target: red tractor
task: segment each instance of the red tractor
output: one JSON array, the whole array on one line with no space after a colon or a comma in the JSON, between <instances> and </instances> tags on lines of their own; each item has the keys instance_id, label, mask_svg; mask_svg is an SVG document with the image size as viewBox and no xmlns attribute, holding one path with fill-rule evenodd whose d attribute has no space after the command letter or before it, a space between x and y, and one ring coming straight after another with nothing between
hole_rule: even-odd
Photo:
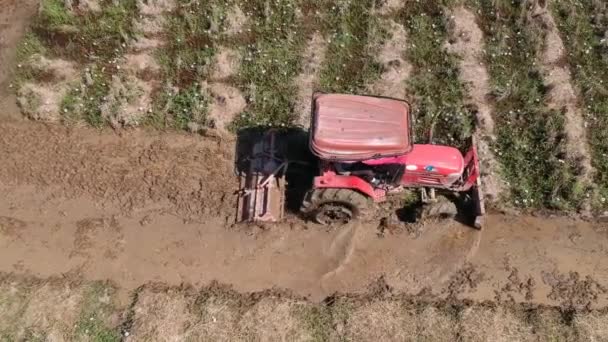
<instances>
[{"instance_id":1,"label":"red tractor","mask_svg":"<svg viewBox=\"0 0 608 342\"><path fill-rule=\"evenodd\" d=\"M474 226L481 229L481 219L485 212L479 181L479 167L476 149L473 138L469 150L463 155L457 148L430 144L414 144L412 140L411 117L409 104L403 100L368 96L317 93L313 96L311 127L308 136L310 152L314 155L314 163L318 165L318 170L301 203L301 213L319 223L327 225L346 222L365 216L372 202L379 203L385 201L388 195L414 189L420 189L422 202L431 207L429 211L439 214L451 214L455 209L455 204L438 201L435 195L437 190L463 195L474 204L475 215ZM259 221L271 222L283 219L285 203L285 176L290 165L298 166L298 161L289 159L276 131L270 130L264 134L262 139L251 145L246 167L241 168L241 188L239 192L238 221Z\"/></svg>"}]
</instances>

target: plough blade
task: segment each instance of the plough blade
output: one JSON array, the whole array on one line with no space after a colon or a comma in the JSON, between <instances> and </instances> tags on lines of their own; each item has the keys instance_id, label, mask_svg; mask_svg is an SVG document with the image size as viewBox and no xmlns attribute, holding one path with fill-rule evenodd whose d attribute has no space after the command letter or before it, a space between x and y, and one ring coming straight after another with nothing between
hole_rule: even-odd
<instances>
[{"instance_id":1,"label":"plough blade","mask_svg":"<svg viewBox=\"0 0 608 342\"><path fill-rule=\"evenodd\" d=\"M263 135L261 140L253 144L250 156L248 156L248 163L247 169L240 173L240 180L239 195L237 207L237 222L276 222L281 220L284 215L285 190L286 184L284 176L288 163L282 159L278 152L278 147L276 144L276 136L274 132L269 132Z\"/></svg>"},{"instance_id":2,"label":"plough blade","mask_svg":"<svg viewBox=\"0 0 608 342\"><path fill-rule=\"evenodd\" d=\"M283 218L284 208L284 193L285 189L283 177L277 178L273 175L265 175L261 173L254 173L241 177L241 192L238 203L238 216L237 220L240 222L274 222L279 221Z\"/></svg>"}]
</instances>

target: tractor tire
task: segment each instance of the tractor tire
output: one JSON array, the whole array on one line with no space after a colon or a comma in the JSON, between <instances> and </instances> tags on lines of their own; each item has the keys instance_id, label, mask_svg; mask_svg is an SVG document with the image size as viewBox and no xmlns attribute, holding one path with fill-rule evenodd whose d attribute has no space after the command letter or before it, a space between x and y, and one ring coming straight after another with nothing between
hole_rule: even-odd
<instances>
[{"instance_id":1,"label":"tractor tire","mask_svg":"<svg viewBox=\"0 0 608 342\"><path fill-rule=\"evenodd\" d=\"M313 189L308 192L302 204L301 209L302 214L320 224L329 226L332 225L343 225L353 220L360 219L368 217L370 210L370 202L368 197L354 190L346 189L338 189L328 188L326 189Z\"/></svg>"},{"instance_id":2,"label":"tractor tire","mask_svg":"<svg viewBox=\"0 0 608 342\"><path fill-rule=\"evenodd\" d=\"M453 219L458 213L457 207L455 203L444 197L439 197L437 202L428 204L424 206L422 213L422 219L428 218Z\"/></svg>"}]
</instances>

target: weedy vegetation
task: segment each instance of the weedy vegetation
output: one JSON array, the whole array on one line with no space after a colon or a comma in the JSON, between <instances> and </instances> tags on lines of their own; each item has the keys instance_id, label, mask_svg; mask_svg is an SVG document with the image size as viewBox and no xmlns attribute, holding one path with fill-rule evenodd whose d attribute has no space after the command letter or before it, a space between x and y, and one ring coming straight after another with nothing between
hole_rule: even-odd
<instances>
[{"instance_id":1,"label":"weedy vegetation","mask_svg":"<svg viewBox=\"0 0 608 342\"><path fill-rule=\"evenodd\" d=\"M548 92L536 62L543 45L543 32L529 22L529 3L504 0L439 0L417 1L385 15L375 12L383 3L373 0L270 0L193 1L179 0L172 11L160 14L161 32L155 36L161 43L150 49L160 67L158 71L135 75L150 86L147 95L154 101L134 123L174 129L188 129L192 123L202 127L210 126L209 111L227 99L209 90L214 81L238 89L246 101L246 110L236 115L230 127L234 130L257 125L292 126L298 120L294 111L298 90L297 77L302 69L302 57L307 41L313 33L320 33L328 45L319 73L319 90L329 92L360 93L382 75L383 67L375 57L381 45L390 35L380 23L386 16L407 28L408 44L405 53L414 70L406 86L414 110L416 141L427 142L433 131L433 142L464 147L475 129L474 109L467 106L467 87L459 79L459 59L444 48L448 38L449 8L464 4L474 9L485 36L485 60L491 77L497 134L494 150L501 164L501 171L511 190L510 201L522 208L578 209L589 191L577 181L579 170L565 152L564 115L560 111L547 109L546 96ZM70 8L71 1L43 0L39 14L18 49L18 57L22 64L13 83L18 88L27 81L50 85L49 75L27 62L37 55L70 61L78 68L76 79L64 80L61 90L67 89L60 107L61 117L67 124L86 123L97 128L116 123L108 116L127 107L124 101L108 102L113 96L136 98L140 89L127 89L114 95L113 88L117 77L125 87L132 83L120 67L123 55L136 53L133 43L143 35L134 23L141 17L136 0L100 1L101 11L81 11ZM569 51L568 60L582 95L599 192L596 207L608 206L608 94L605 83L607 79L606 5L600 0L556 0L551 5ZM240 59L233 74L220 80L212 79L219 50L224 48L236 51ZM239 33L228 30L230 12L236 5L244 13L245 21Z\"/></svg>"},{"instance_id":2,"label":"weedy vegetation","mask_svg":"<svg viewBox=\"0 0 608 342\"><path fill-rule=\"evenodd\" d=\"M110 327L108 320L110 316L116 312L116 309L113 302L115 293L115 289L108 285L102 282L94 282L88 286L84 292L84 297L80 307L81 311L75 329L75 340L88 340L98 342L117 342L121 341L121 336L115 327Z\"/></svg>"},{"instance_id":3,"label":"weedy vegetation","mask_svg":"<svg viewBox=\"0 0 608 342\"><path fill-rule=\"evenodd\" d=\"M543 43L543 36L528 23L528 5L522 2L479 0L472 5L478 10L480 26L485 35L485 61L491 77L495 107L494 115L497 128L497 141L494 147L494 151L502 165L503 178L507 181L511 191L513 204L522 208L539 208L546 207L555 209L570 210L578 208L586 191L577 180L577 169L573 161L567 159L565 149L564 116L562 112L548 109L546 103L547 90L536 61Z\"/></svg>"},{"instance_id":4,"label":"weedy vegetation","mask_svg":"<svg viewBox=\"0 0 608 342\"><path fill-rule=\"evenodd\" d=\"M107 125L107 119L102 116L100 109L108 92L112 77L118 72L119 67L117 59L127 51L129 41L134 36L133 19L137 13L137 6L135 0L101 2L102 10L98 12L80 12L70 7L71 2L58 0L45 0L41 2L39 13L18 49L18 57L21 63L15 82L18 87L26 81L52 82L52 75L47 75L44 70L40 70L32 60L32 56L41 55L48 59L68 61L80 66L87 66L87 70L82 72L81 80L68 85L70 89L65 96L59 109L63 117L65 123L85 122L96 127Z\"/></svg>"},{"instance_id":5,"label":"weedy vegetation","mask_svg":"<svg viewBox=\"0 0 608 342\"><path fill-rule=\"evenodd\" d=\"M431 302L414 297L374 294L370 293L354 296L334 296L321 303L312 303L282 292L267 291L249 294L240 294L226 287L217 284L200 290L188 287L171 288L157 284L143 286L135 291L130 303L120 307L116 305L116 289L104 282L71 283L62 278L48 281L10 276L0 279L0 341L42 341L58 338L69 341L87 341L110 342L125 340L132 341L144 341L164 336L193 340L262 340L279 336L296 341L356 341L379 340L420 341L471 341L504 340L580 341L599 340L605 337L608 315L605 311L564 312L557 308L513 304L476 304L469 302Z\"/></svg>"},{"instance_id":6,"label":"weedy vegetation","mask_svg":"<svg viewBox=\"0 0 608 342\"><path fill-rule=\"evenodd\" d=\"M294 108L297 86L294 81L298 74L301 67L301 59L307 35L301 13L301 1L279 0L270 1L256 0L241 1L240 6L250 19L248 43L240 47L242 59L237 80L238 86L243 92L249 104L245 112L236 118L233 125L234 129L250 126L264 125L283 126L292 125L297 118Z\"/></svg>"},{"instance_id":7,"label":"weedy vegetation","mask_svg":"<svg viewBox=\"0 0 608 342\"><path fill-rule=\"evenodd\" d=\"M550 2L550 6L568 51L567 58L574 80L581 92L580 101L588 131L588 138L592 154L592 164L596 171L595 182L599 191L599 195L594 204L596 208L606 208L608 204L608 57L608 7L604 1L594 0L558 0Z\"/></svg>"},{"instance_id":8,"label":"weedy vegetation","mask_svg":"<svg viewBox=\"0 0 608 342\"><path fill-rule=\"evenodd\" d=\"M164 46L159 49L157 57L162 68L161 80L162 85L154 105L154 112L146 122L158 128L172 127L178 129L186 129L190 122L206 126L207 122L209 95L207 91L202 87L202 83L209 78L222 33L225 29L227 3L223 1L202 2L198 1L179 1L178 6L171 14L166 16L166 21L164 29Z\"/></svg>"},{"instance_id":9,"label":"weedy vegetation","mask_svg":"<svg viewBox=\"0 0 608 342\"><path fill-rule=\"evenodd\" d=\"M413 102L416 138L420 142L429 142L431 130L433 142L465 147L468 139L474 130L474 115L465 103L467 96L466 88L459 78L458 57L448 52L444 47L448 37L447 26L447 15L441 1L431 0L411 3L403 9L399 15L400 20L407 28L409 43L406 55L414 69L407 86L408 93Z\"/></svg>"},{"instance_id":10,"label":"weedy vegetation","mask_svg":"<svg viewBox=\"0 0 608 342\"><path fill-rule=\"evenodd\" d=\"M372 0L364 0L358 1L342 0L327 4L324 10L326 14L323 19L322 23L325 36L329 44L324 63L320 73L320 90L328 92L355 93L362 90L382 74L382 66L374 57L379 41L386 38L386 33L382 32L378 19L374 14L377 6L376 2Z\"/></svg>"}]
</instances>

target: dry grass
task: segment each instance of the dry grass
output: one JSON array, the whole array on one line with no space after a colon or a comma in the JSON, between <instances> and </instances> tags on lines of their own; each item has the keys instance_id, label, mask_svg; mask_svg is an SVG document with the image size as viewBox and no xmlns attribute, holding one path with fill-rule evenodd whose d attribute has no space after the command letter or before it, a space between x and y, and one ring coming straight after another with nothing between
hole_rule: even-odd
<instances>
[{"instance_id":1,"label":"dry grass","mask_svg":"<svg viewBox=\"0 0 608 342\"><path fill-rule=\"evenodd\" d=\"M43 281L38 279L3 276L0 280L0 341L94 341L113 342L122 339L128 341L391 341L468 341L472 342L549 341L608 341L608 314L604 311L578 312L563 312L557 308L524 306L511 303L493 304L452 303L419 301L415 298L369 295L353 296L337 296L324 303L312 303L287 294L269 291L251 294L240 294L221 286L206 287L199 291L192 288L173 288L160 285L148 285L136 291L130 306L118 307L114 304L116 288L101 282L72 282L64 280Z\"/></svg>"},{"instance_id":2,"label":"dry grass","mask_svg":"<svg viewBox=\"0 0 608 342\"><path fill-rule=\"evenodd\" d=\"M187 331L189 326L193 325L197 320L195 316L190 313L188 308L193 304L195 298L186 296L184 292L169 290L165 292L160 292L145 290L139 294L137 302L132 310L134 314L131 327L127 341L137 341L154 339L158 341L181 341L186 339L190 336Z\"/></svg>"},{"instance_id":3,"label":"dry grass","mask_svg":"<svg viewBox=\"0 0 608 342\"><path fill-rule=\"evenodd\" d=\"M261 300L246 311L242 316L238 325L240 333L237 339L260 341L308 341L312 340L312 335L310 331L306 330L304 324L297 314L297 310L308 303L272 297L268 297Z\"/></svg>"},{"instance_id":4,"label":"dry grass","mask_svg":"<svg viewBox=\"0 0 608 342\"><path fill-rule=\"evenodd\" d=\"M473 307L463 310L460 317L461 331L461 336L464 341L479 342L489 341L500 342L523 341L531 341L536 340L533 335L532 327L525 323L521 318L516 316L507 308L497 307L499 308L485 307Z\"/></svg>"},{"instance_id":5,"label":"dry grass","mask_svg":"<svg viewBox=\"0 0 608 342\"><path fill-rule=\"evenodd\" d=\"M356 307L352 310L346 323L344 335L347 340L358 341L415 341L417 327L415 314L408 309L403 303L378 300L374 300Z\"/></svg>"},{"instance_id":6,"label":"dry grass","mask_svg":"<svg viewBox=\"0 0 608 342\"><path fill-rule=\"evenodd\" d=\"M605 312L594 312L584 315L577 315L573 321L573 325L581 341L598 342L604 342L608 341L608 313L604 311Z\"/></svg>"},{"instance_id":7,"label":"dry grass","mask_svg":"<svg viewBox=\"0 0 608 342\"><path fill-rule=\"evenodd\" d=\"M84 284L58 280L41 281L36 279L12 278L5 278L0 281L0 341L98 341L109 342L118 341L118 334L111 326L111 316L113 312L113 301L114 289L106 284L97 282Z\"/></svg>"}]
</instances>

